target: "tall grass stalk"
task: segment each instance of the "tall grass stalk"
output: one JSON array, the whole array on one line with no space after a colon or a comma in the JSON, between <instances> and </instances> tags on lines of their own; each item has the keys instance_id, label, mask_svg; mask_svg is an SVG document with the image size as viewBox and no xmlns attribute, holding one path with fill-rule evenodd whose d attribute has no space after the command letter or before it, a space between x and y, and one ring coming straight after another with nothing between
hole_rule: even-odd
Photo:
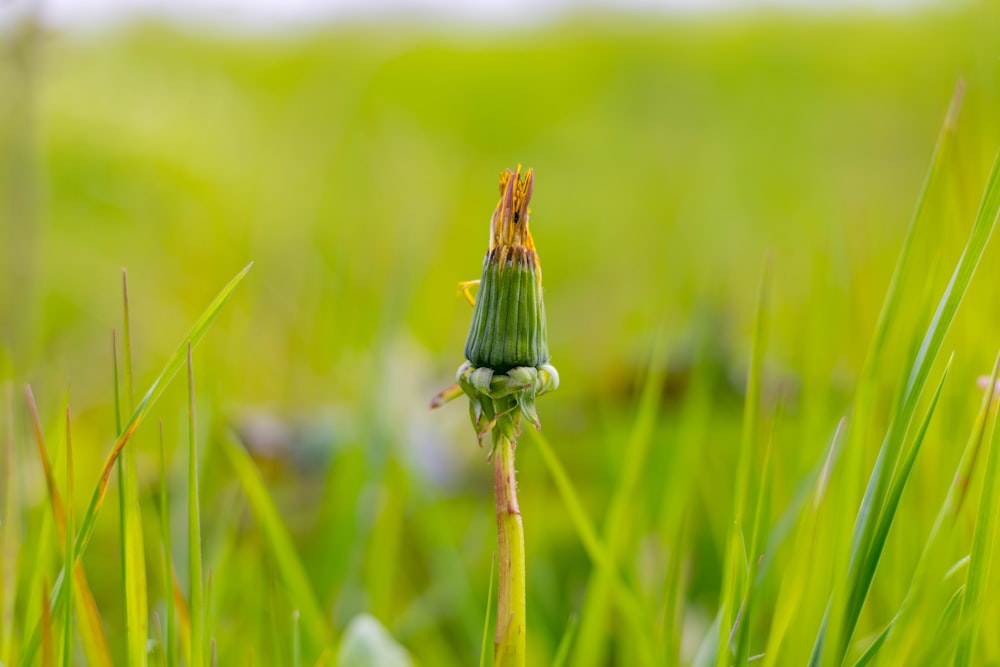
<instances>
[{"instance_id":1,"label":"tall grass stalk","mask_svg":"<svg viewBox=\"0 0 1000 667\"><path fill-rule=\"evenodd\" d=\"M120 516L120 538L122 554L122 577L126 626L126 641L128 664L132 667L144 667L147 663L148 617L145 552L138 483L137 461L138 452L133 438L122 450L118 460ZM117 350L114 351L116 433L120 433L122 428L120 406L124 404L126 415L134 410L134 393L130 309L127 275L123 268L122 273L124 392L119 391L117 376Z\"/></svg>"},{"instance_id":2,"label":"tall grass stalk","mask_svg":"<svg viewBox=\"0 0 1000 667\"><path fill-rule=\"evenodd\" d=\"M71 421L70 410L67 406L65 418L66 457L66 502L65 511L66 521L63 578L67 581L72 579L75 562L75 529L73 507L73 496L74 492L73 477L73 457ZM70 667L73 663L73 653L74 637L73 628L74 586L68 586L68 602L64 608L64 627L62 655L62 667Z\"/></svg>"},{"instance_id":3,"label":"tall grass stalk","mask_svg":"<svg viewBox=\"0 0 1000 667\"><path fill-rule=\"evenodd\" d=\"M191 614L191 634L189 664L192 667L205 667L205 657L204 636L205 624L200 507L198 468L198 458L196 430L194 374L191 352L191 342L187 347L188 410L188 508L189 594Z\"/></svg>"},{"instance_id":4,"label":"tall grass stalk","mask_svg":"<svg viewBox=\"0 0 1000 667\"><path fill-rule=\"evenodd\" d=\"M0 662L10 662L15 643L14 630L14 609L16 601L16 583L18 579L18 557L20 549L20 510L18 477L15 473L18 462L14 433L14 391L11 383L4 383L4 407L6 426L2 435L3 440L4 460L3 482L4 486L3 500L4 506L0 528Z\"/></svg>"},{"instance_id":5,"label":"tall grass stalk","mask_svg":"<svg viewBox=\"0 0 1000 667\"><path fill-rule=\"evenodd\" d=\"M160 513L161 537L163 556L163 571L165 610L165 621L163 638L164 650L164 657L167 667L172 667L177 664L176 653L176 618L174 598L174 584L171 530L166 458L162 420L158 424L160 492Z\"/></svg>"},{"instance_id":6,"label":"tall grass stalk","mask_svg":"<svg viewBox=\"0 0 1000 667\"><path fill-rule=\"evenodd\" d=\"M495 552L491 562L490 575L490 579L487 597L487 602L480 653L479 667L487 667L487 650L489 635L490 622L492 617L493 605L493 588L496 566L496 555Z\"/></svg>"},{"instance_id":7,"label":"tall grass stalk","mask_svg":"<svg viewBox=\"0 0 1000 667\"><path fill-rule=\"evenodd\" d=\"M992 433L989 439L986 468L974 532L968 572L961 608L962 624L954 663L955 667L969 667L973 662L978 634L981 626L992 561L994 556L998 516L1000 512L1000 439L1000 431L997 427L998 413L994 412L992 423Z\"/></svg>"}]
</instances>

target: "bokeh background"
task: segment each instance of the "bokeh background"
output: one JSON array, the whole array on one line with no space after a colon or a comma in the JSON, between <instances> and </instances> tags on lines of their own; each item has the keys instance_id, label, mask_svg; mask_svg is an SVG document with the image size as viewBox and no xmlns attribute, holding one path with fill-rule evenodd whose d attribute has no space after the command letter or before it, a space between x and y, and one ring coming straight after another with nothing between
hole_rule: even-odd
<instances>
[{"instance_id":1,"label":"bokeh background","mask_svg":"<svg viewBox=\"0 0 1000 667\"><path fill-rule=\"evenodd\" d=\"M774 443L773 504L783 508L845 414L945 112L960 80L965 90L954 148L918 233L900 327L885 353L885 367L902 368L928 303L935 302L964 244L1000 136L999 13L987 2L873 6L741 6L530 9L345 12L290 25L155 15L91 22L7 0L0 66L0 333L20 493L27 520L48 511L20 388L29 381L54 434L65 401L75 414L78 506L83 507L114 435L110 330L121 327L121 270L128 269L137 391L145 388L216 291L251 260L255 265L195 354L203 471L204 538L220 664L289 664L292 602L228 463L211 443L230 428L254 456L288 528L317 598L338 633L361 611L373 614L420 665L472 664L479 653L495 535L491 471L461 404L430 413L428 399L454 379L471 313L455 284L478 276L500 170L522 163L536 171L532 224L544 271L551 348L563 385L538 403L543 426L598 528L617 494L641 385L655 357L664 377L638 489L629 499L621 568L655 611L670 560L683 553L682 655L690 660L718 605L756 293L765 261L772 274L764 406ZM988 373L999 342L998 248L993 245L945 345L957 354L934 432L904 503L908 527L894 533L863 624L867 633L889 618L901 598L917 555L908 540L927 532L979 403L974 377ZM593 568L543 462L526 439L517 454L527 544L531 664L550 663L570 620L584 611ZM122 653L117 511L106 509L84 560L116 655ZM179 573L185 573L184 490L186 406L182 381L156 407L168 444ZM610 606L574 664L629 664L627 629ZM136 436L146 533L157 534L157 441L151 419ZM804 609L786 664L803 664L826 602L819 594ZM162 610L163 584L157 545L149 538L150 611ZM880 399L888 412L897 375L889 374ZM983 655L1000 654L1000 637L986 637ZM310 662L321 649L305 637ZM818 564L817 587L830 575Z\"/></svg>"}]
</instances>

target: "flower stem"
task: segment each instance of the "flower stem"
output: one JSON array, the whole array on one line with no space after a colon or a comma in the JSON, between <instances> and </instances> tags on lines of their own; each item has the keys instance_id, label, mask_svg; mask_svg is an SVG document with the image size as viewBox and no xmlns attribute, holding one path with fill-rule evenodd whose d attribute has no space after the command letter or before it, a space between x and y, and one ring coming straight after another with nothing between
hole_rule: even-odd
<instances>
[{"instance_id":1,"label":"flower stem","mask_svg":"<svg viewBox=\"0 0 1000 667\"><path fill-rule=\"evenodd\" d=\"M497 622L494 644L496 667L523 667L525 663L526 600L525 595L525 557L523 527L517 500L514 454L516 445L513 439L504 433L504 429L495 429L494 434L494 466L499 555Z\"/></svg>"}]
</instances>

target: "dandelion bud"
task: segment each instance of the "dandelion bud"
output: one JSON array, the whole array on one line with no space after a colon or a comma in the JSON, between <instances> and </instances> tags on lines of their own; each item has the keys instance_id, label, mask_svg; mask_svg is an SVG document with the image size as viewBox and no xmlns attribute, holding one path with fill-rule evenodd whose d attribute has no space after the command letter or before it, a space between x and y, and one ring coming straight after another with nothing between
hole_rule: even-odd
<instances>
[{"instance_id":1,"label":"dandelion bud","mask_svg":"<svg viewBox=\"0 0 1000 667\"><path fill-rule=\"evenodd\" d=\"M500 179L500 199L491 219L489 249L484 260L482 274L464 354L474 367L491 369L496 373L505 373L517 367L537 367L549 362L540 264L529 229L529 205L533 187L533 169L522 176L519 166L517 173L506 169Z\"/></svg>"}]
</instances>

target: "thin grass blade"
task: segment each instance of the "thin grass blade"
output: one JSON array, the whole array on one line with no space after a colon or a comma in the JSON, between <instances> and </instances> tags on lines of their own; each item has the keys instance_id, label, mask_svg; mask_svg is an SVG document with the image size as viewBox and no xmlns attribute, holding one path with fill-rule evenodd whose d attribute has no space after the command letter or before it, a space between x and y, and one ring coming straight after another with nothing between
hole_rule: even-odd
<instances>
[{"instance_id":1,"label":"thin grass blade","mask_svg":"<svg viewBox=\"0 0 1000 667\"><path fill-rule=\"evenodd\" d=\"M573 613L570 617L565 630L559 644L552 663L552 667L563 667L567 663L578 625L578 617Z\"/></svg>"},{"instance_id":2,"label":"thin grass blade","mask_svg":"<svg viewBox=\"0 0 1000 667\"><path fill-rule=\"evenodd\" d=\"M491 559L490 580L488 591L487 602L482 638L480 659L479 663L480 667L486 667L486 660L487 660L490 632L492 613L493 587L495 575L496 559L495 551Z\"/></svg>"},{"instance_id":3,"label":"thin grass blade","mask_svg":"<svg viewBox=\"0 0 1000 667\"><path fill-rule=\"evenodd\" d=\"M6 428L3 435L4 465L3 480L4 490L4 508L0 526L0 662L12 663L15 647L15 621L14 614L18 576L18 555L20 551L20 487L15 473L18 463L14 434L14 394L12 384L4 383L4 407Z\"/></svg>"},{"instance_id":4,"label":"thin grass blade","mask_svg":"<svg viewBox=\"0 0 1000 667\"><path fill-rule=\"evenodd\" d=\"M219 439L221 448L234 470L289 592L290 597L299 605L304 629L314 642L326 648L332 644L332 635L328 621L319 605L303 565L296 551L287 528L282 520L277 508L253 462L242 446L235 442L232 436L226 435Z\"/></svg>"},{"instance_id":5,"label":"thin grass blade","mask_svg":"<svg viewBox=\"0 0 1000 667\"><path fill-rule=\"evenodd\" d=\"M56 654L54 633L51 609L51 603L48 592L49 587L47 582L43 582L42 590L41 625L41 667L55 667L56 663Z\"/></svg>"},{"instance_id":6,"label":"thin grass blade","mask_svg":"<svg viewBox=\"0 0 1000 667\"><path fill-rule=\"evenodd\" d=\"M178 664L176 654L176 617L173 590L173 564L171 542L171 532L166 457L162 421L158 423L159 430L159 464L160 486L160 512L161 540L163 552L165 616L164 641L164 652L167 667L173 667Z\"/></svg>"},{"instance_id":7,"label":"thin grass blade","mask_svg":"<svg viewBox=\"0 0 1000 667\"><path fill-rule=\"evenodd\" d=\"M77 561L73 570L73 596L79 623L82 628L81 635L84 652L90 665L97 667L112 667L113 663L110 650L96 602L91 591L82 562ZM55 479L52 462L49 456L35 400L30 386L26 386L26 398L48 493L58 539L64 543L61 547L65 559L65 544L73 534L72 529L67 526L67 516L71 510L68 505L64 504ZM62 613L66 613L67 605L62 607ZM61 581L65 579L65 572L60 577Z\"/></svg>"},{"instance_id":8,"label":"thin grass blade","mask_svg":"<svg viewBox=\"0 0 1000 667\"><path fill-rule=\"evenodd\" d=\"M182 344L168 360L161 372L132 414L102 466L102 472L81 523L76 545L76 557L81 558L87 547L95 526L97 515L104 501L112 472L122 449L166 389L169 383L184 364L186 359L186 350L198 344L216 318L222 307L245 277L254 264L250 263L229 282L209 305L193 326ZM32 633L25 647L22 664L32 664L37 654L40 638L37 627ZM65 593L58 580L54 587L53 603L55 609L60 609L65 600Z\"/></svg>"},{"instance_id":9,"label":"thin grass blade","mask_svg":"<svg viewBox=\"0 0 1000 667\"><path fill-rule=\"evenodd\" d=\"M853 503L859 492L859 481L862 476L873 394L875 390L878 361L882 357L891 327L897 319L897 314L904 292L906 272L910 269L912 250L916 231L923 216L930 193L935 189L947 158L952 154L958 119L964 97L964 82L958 81L936 141L928 168L904 237L860 375L853 405L851 441L846 449L845 464L848 472L842 497ZM847 596L852 586L852 571L862 550L861 543L866 531L872 524L868 515L874 511L871 507L876 488L882 485L883 456L881 451L854 524L849 550L838 558L831 602L836 598L838 609L844 609L848 603ZM823 644L839 646L849 613L833 614L831 642L825 642L829 626L829 614L821 626L814 643L813 655L816 660L821 659Z\"/></svg>"},{"instance_id":10,"label":"thin grass blade","mask_svg":"<svg viewBox=\"0 0 1000 667\"><path fill-rule=\"evenodd\" d=\"M132 440L121 451L118 460L121 540L126 643L128 664L132 667L145 667L148 662L146 647L148 639L148 606L144 539L138 485L136 441ZM113 352L115 373L114 388L116 411L116 432L121 434L122 426L119 416L123 412L118 406L126 406L127 413L132 413L134 406L133 373L129 298L126 271L122 270L123 324L123 348L124 392L119 391L116 346Z\"/></svg>"},{"instance_id":11,"label":"thin grass blade","mask_svg":"<svg viewBox=\"0 0 1000 667\"><path fill-rule=\"evenodd\" d=\"M855 525L852 553L847 582L849 593L841 613L843 620L834 657L837 663L842 662L847 652L879 562L880 554L872 550L878 515L884 506L891 472L895 467L906 434L909 430L932 367L940 351L944 337L952 323L995 227L1000 207L1000 154L997 154L977 216L964 249L937 307L906 380L902 402L891 421L873 470Z\"/></svg>"},{"instance_id":12,"label":"thin grass blade","mask_svg":"<svg viewBox=\"0 0 1000 667\"><path fill-rule=\"evenodd\" d=\"M200 505L196 435L195 394L193 368L191 353L193 347L188 342L187 349L188 391L189 458L188 469L188 530L189 552L189 585L191 624L191 639L189 663L192 667L205 667L205 651L204 640L205 620L202 553L200 517Z\"/></svg>"},{"instance_id":13,"label":"thin grass blade","mask_svg":"<svg viewBox=\"0 0 1000 667\"><path fill-rule=\"evenodd\" d=\"M666 350L665 337L661 326L653 345L633 427L623 453L622 469L606 517L603 531L607 548L608 568L597 568L591 575L587 585L586 600L580 622L580 638L575 651L575 663L581 667L592 667L602 663L607 641L607 627L608 605L614 584L610 578L625 550L632 503L642 478L657 418L657 405L664 379ZM651 664L654 653L650 642L651 629L643 614L626 625L629 632L635 633L632 640L638 653L644 657L644 664Z\"/></svg>"},{"instance_id":14,"label":"thin grass blade","mask_svg":"<svg viewBox=\"0 0 1000 667\"><path fill-rule=\"evenodd\" d=\"M66 495L67 501L65 513L66 518L64 562L63 580L70 580L73 576L73 571L75 564L75 552L73 505L73 464L70 409L66 408ZM68 589L69 601L64 607L64 615L62 663L64 667L71 667L73 660L73 627L74 587L70 585Z\"/></svg>"},{"instance_id":15,"label":"thin grass blade","mask_svg":"<svg viewBox=\"0 0 1000 667\"><path fill-rule=\"evenodd\" d=\"M819 510L826 496L829 481L846 428L846 419L841 419L821 460L806 479L808 486L802 486L793 499L789 508L777 523L769 541L764 561L758 573L757 584L761 582L770 562L769 554L773 554L777 547L776 535L789 533L795 521L801 519L801 524L795 536L789 561L790 565L782 578L777 600L772 616L771 628L764 654L764 667L770 667L777 664L782 644L795 616L799 611L802 596L807 587L817 538Z\"/></svg>"},{"instance_id":16,"label":"thin grass blade","mask_svg":"<svg viewBox=\"0 0 1000 667\"><path fill-rule=\"evenodd\" d=\"M955 660L955 667L967 667L972 664L976 643L984 612L983 602L986 597L992 560L994 555L998 516L1000 512L1000 439L1000 429L996 429L998 416L994 414L983 486L976 521L966 583L961 610L962 622L966 624L959 637Z\"/></svg>"},{"instance_id":17,"label":"thin grass blade","mask_svg":"<svg viewBox=\"0 0 1000 667\"><path fill-rule=\"evenodd\" d=\"M252 262L238 273L222 290L209 305L190 330L182 343L168 360L157 378L133 412L131 418L120 433L114 446L108 455L102 469L102 474L81 524L80 534L77 539L77 554L79 558L85 550L92 534L97 515L105 497L111 472L122 449L163 393L171 380L184 365L188 348L196 347L218 315L222 307L253 266Z\"/></svg>"},{"instance_id":18,"label":"thin grass blade","mask_svg":"<svg viewBox=\"0 0 1000 667\"><path fill-rule=\"evenodd\" d=\"M736 473L732 519L727 536L722 587L720 592L721 610L716 667L727 667L731 659L730 646L737 617L742 608L743 592L753 584L746 571L746 556L743 544L743 526L757 440L757 429L762 383L764 350L766 343L766 325L768 312L769 264L766 260L759 287L754 322L741 437Z\"/></svg>"},{"instance_id":19,"label":"thin grass blade","mask_svg":"<svg viewBox=\"0 0 1000 667\"><path fill-rule=\"evenodd\" d=\"M540 432L526 428L525 433L537 446L558 490L577 535L594 565L604 570L612 583L612 590L621 611L627 622L645 625L644 613L634 590L625 583L613 564L605 546L598 536L568 475L546 438Z\"/></svg>"}]
</instances>

